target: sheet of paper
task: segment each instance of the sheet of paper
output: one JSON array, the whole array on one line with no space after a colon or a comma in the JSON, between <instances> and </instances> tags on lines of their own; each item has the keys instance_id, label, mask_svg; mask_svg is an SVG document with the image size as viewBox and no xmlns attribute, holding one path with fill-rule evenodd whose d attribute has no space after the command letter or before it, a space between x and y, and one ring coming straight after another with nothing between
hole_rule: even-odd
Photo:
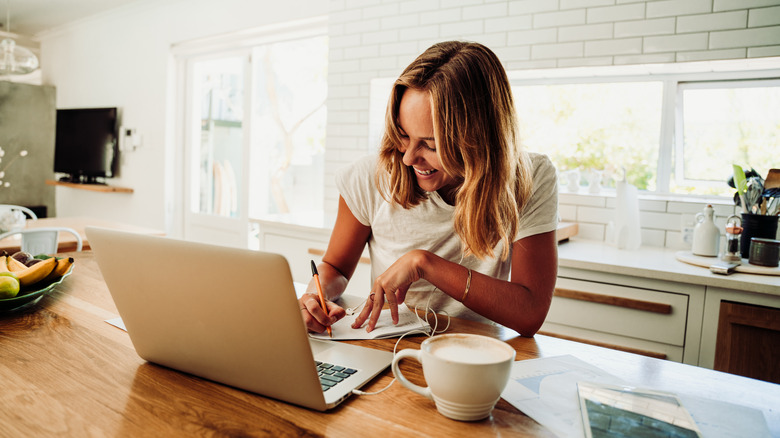
<instances>
[{"instance_id":1,"label":"sheet of paper","mask_svg":"<svg viewBox=\"0 0 780 438\"><path fill-rule=\"evenodd\" d=\"M105 322L121 329L125 331L127 331L127 330L121 317L112 318L112 319L105 320Z\"/></svg>"},{"instance_id":2,"label":"sheet of paper","mask_svg":"<svg viewBox=\"0 0 780 438\"><path fill-rule=\"evenodd\" d=\"M690 413L704 437L727 437L740 438L744 437L767 438L772 437L762 411L735 404L682 394L677 395Z\"/></svg>"},{"instance_id":3,"label":"sheet of paper","mask_svg":"<svg viewBox=\"0 0 780 438\"><path fill-rule=\"evenodd\" d=\"M507 385L502 394L502 398L542 425L549 429L558 436L576 438L585 436L580 409L577 388L577 381L586 381L617 384L623 383L620 379L600 369L570 355L547 358L532 359L515 362Z\"/></svg>"},{"instance_id":4,"label":"sheet of paper","mask_svg":"<svg viewBox=\"0 0 780 438\"><path fill-rule=\"evenodd\" d=\"M351 328L352 324L358 316L359 312L346 316L332 325L333 340L354 340L377 339L399 337L405 333L416 334L430 333L430 326L424 319L420 318L406 306L403 305L398 307L399 313L399 320L397 325L393 324L390 310L386 309L382 311L379 319L375 328L372 332L366 332L367 323L364 323L363 327L356 329ZM323 334L310 334L311 337L319 339L331 339L326 332Z\"/></svg>"},{"instance_id":5,"label":"sheet of paper","mask_svg":"<svg viewBox=\"0 0 780 438\"><path fill-rule=\"evenodd\" d=\"M294 282L294 287L296 294L296 295L299 299L306 291L308 285L307 284L298 282Z\"/></svg>"}]
</instances>

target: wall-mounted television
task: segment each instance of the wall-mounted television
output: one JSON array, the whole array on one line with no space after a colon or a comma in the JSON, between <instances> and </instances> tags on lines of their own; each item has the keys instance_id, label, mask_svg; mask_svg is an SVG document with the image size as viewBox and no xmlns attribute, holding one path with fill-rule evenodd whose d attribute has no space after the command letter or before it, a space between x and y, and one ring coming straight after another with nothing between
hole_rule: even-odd
<instances>
[{"instance_id":1,"label":"wall-mounted television","mask_svg":"<svg viewBox=\"0 0 780 438\"><path fill-rule=\"evenodd\" d=\"M112 178L117 176L119 164L119 121L118 108L85 108L57 109L54 166L54 172L65 174L59 180L77 183L94 184L104 184L103 178Z\"/></svg>"}]
</instances>

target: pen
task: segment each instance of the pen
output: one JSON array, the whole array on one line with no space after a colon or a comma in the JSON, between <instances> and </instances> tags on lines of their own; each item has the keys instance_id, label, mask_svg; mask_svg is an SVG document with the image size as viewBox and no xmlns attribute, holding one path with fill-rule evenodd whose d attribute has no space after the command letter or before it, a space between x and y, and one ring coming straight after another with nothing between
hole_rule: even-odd
<instances>
[{"instance_id":1,"label":"pen","mask_svg":"<svg viewBox=\"0 0 780 438\"><path fill-rule=\"evenodd\" d=\"M311 266L313 278L314 278L319 297L321 306L323 310L327 315L327 309L324 296L321 285L319 279L318 272L315 264L313 260L311 260ZM330 326L327 326L326 328L329 335L332 339L332 330Z\"/></svg>"}]
</instances>

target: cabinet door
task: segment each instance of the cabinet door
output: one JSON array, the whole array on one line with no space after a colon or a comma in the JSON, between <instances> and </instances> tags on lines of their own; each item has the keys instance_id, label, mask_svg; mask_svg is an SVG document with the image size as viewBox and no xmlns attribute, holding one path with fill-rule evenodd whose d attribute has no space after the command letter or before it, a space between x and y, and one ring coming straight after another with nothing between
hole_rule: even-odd
<instances>
[{"instance_id":1,"label":"cabinet door","mask_svg":"<svg viewBox=\"0 0 780 438\"><path fill-rule=\"evenodd\" d=\"M765 322L758 326L763 328L747 328L752 324L757 324L744 317L749 311L756 312L755 318L774 317L775 321L780 321L780 295L751 293L737 290L707 286L702 327L699 360L698 365L710 369L716 369L715 364L716 349L721 349L719 354L729 356L742 353L731 353L729 346L734 346L735 350L751 348L751 356L753 360L760 360L764 357L770 357L765 353L755 353L761 349L756 349L753 344L760 338L765 340L767 333L774 332L775 339L773 353L777 354L780 350L777 346L778 331L769 329ZM728 306L734 316L721 315L723 302L741 305L740 310L735 306ZM743 346L734 345L741 340L744 341L747 336L747 342ZM739 358L726 359L725 357L720 360L726 360L730 362ZM754 331L753 335L745 335L750 330ZM779 363L775 354L775 364ZM722 336L729 336L725 340Z\"/></svg>"},{"instance_id":2,"label":"cabinet door","mask_svg":"<svg viewBox=\"0 0 780 438\"><path fill-rule=\"evenodd\" d=\"M688 295L609 284L563 278L558 278L554 299L541 333L650 356L678 361L682 361L685 342L686 320L688 305Z\"/></svg>"},{"instance_id":3,"label":"cabinet door","mask_svg":"<svg viewBox=\"0 0 780 438\"><path fill-rule=\"evenodd\" d=\"M780 309L726 301L721 301L719 316L718 333L715 354L714 369L721 371L776 383L780 383L780 328Z\"/></svg>"}]
</instances>

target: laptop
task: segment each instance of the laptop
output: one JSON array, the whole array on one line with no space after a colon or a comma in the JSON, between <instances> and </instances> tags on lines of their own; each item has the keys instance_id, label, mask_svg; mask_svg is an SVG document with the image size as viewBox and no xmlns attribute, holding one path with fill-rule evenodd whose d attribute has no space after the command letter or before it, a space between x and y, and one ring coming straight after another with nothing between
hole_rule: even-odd
<instances>
[{"instance_id":1,"label":"laptop","mask_svg":"<svg viewBox=\"0 0 780 438\"><path fill-rule=\"evenodd\" d=\"M204 244L165 237L145 235L87 226L87 239L134 347L141 358L150 362L275 399L321 411L334 407L385 369L392 362L392 353L344 343L311 339L303 322L287 260L278 254ZM319 377L318 364L327 368L328 377Z\"/></svg>"}]
</instances>

